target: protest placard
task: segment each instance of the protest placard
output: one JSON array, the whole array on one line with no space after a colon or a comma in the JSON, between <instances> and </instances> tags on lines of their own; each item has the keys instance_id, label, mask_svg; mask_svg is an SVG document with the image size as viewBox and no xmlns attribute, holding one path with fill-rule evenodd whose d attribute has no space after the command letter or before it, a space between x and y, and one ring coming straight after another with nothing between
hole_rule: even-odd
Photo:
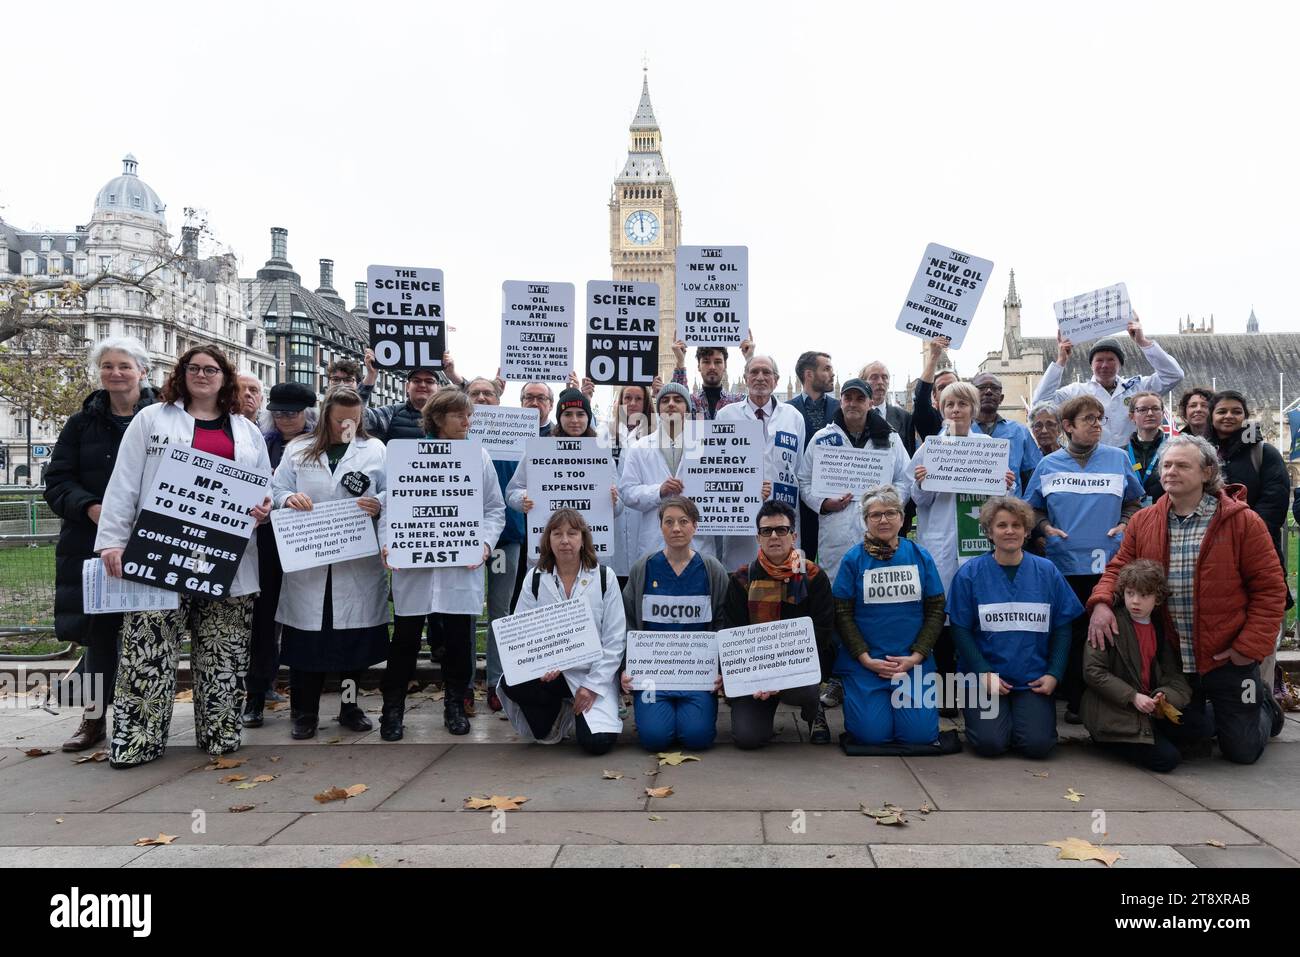
<instances>
[{"instance_id":1,"label":"protest placard","mask_svg":"<svg viewBox=\"0 0 1300 957\"><path fill-rule=\"evenodd\" d=\"M520 461L525 453L527 441L538 436L540 419L536 409L481 405L475 404L473 408L470 423L469 438L478 438L493 460L510 461Z\"/></svg>"},{"instance_id":2,"label":"protest placard","mask_svg":"<svg viewBox=\"0 0 1300 957\"><path fill-rule=\"evenodd\" d=\"M565 381L570 371L576 369L574 358L574 318L575 286L571 283L504 281L503 292L500 373L504 381Z\"/></svg>"},{"instance_id":3,"label":"protest placard","mask_svg":"<svg viewBox=\"0 0 1300 957\"><path fill-rule=\"evenodd\" d=\"M553 671L562 671L598 660L603 653L600 635L585 597L577 597L569 600L531 609L517 614L496 619L492 626L506 683L514 687Z\"/></svg>"},{"instance_id":4,"label":"protest placard","mask_svg":"<svg viewBox=\"0 0 1300 957\"><path fill-rule=\"evenodd\" d=\"M659 348L660 292L657 283L594 280L587 283L586 358L587 374L597 385L649 385L657 373Z\"/></svg>"},{"instance_id":5,"label":"protest placard","mask_svg":"<svg viewBox=\"0 0 1300 957\"><path fill-rule=\"evenodd\" d=\"M527 514L529 562L539 559L543 531L552 513L559 509L573 509L581 514L591 530L597 557L603 565L613 560L613 507L610 489L617 484L616 472L608 451L602 448L597 438L548 438L530 438L524 460L527 471L528 497L535 503Z\"/></svg>"},{"instance_id":6,"label":"protest placard","mask_svg":"<svg viewBox=\"0 0 1300 957\"><path fill-rule=\"evenodd\" d=\"M687 420L684 438L685 450L676 477L683 482L683 494L694 502L700 512L697 535L753 536L755 532L755 516L762 503L765 443L761 423L746 421L727 422Z\"/></svg>"},{"instance_id":7,"label":"protest placard","mask_svg":"<svg viewBox=\"0 0 1300 957\"><path fill-rule=\"evenodd\" d=\"M387 502L383 516L389 565L395 568L433 568L477 565L484 561L481 537L483 518L483 464L481 443L476 439L454 440L394 440L387 444Z\"/></svg>"},{"instance_id":8,"label":"protest placard","mask_svg":"<svg viewBox=\"0 0 1300 957\"><path fill-rule=\"evenodd\" d=\"M727 697L749 696L756 692L769 692L821 684L821 671L812 618L801 617L727 629L717 632L721 672Z\"/></svg>"},{"instance_id":9,"label":"protest placard","mask_svg":"<svg viewBox=\"0 0 1300 957\"><path fill-rule=\"evenodd\" d=\"M636 691L712 691L718 672L717 633L705 631L650 631L628 630L625 672L630 676Z\"/></svg>"},{"instance_id":10,"label":"protest placard","mask_svg":"<svg viewBox=\"0 0 1300 957\"><path fill-rule=\"evenodd\" d=\"M1131 305L1125 283L1120 283L1055 302L1053 306L1061 337L1070 339L1075 345L1114 333L1126 332L1128 323L1133 318Z\"/></svg>"},{"instance_id":11,"label":"protest placard","mask_svg":"<svg viewBox=\"0 0 1300 957\"><path fill-rule=\"evenodd\" d=\"M837 498L845 494L860 495L867 490L891 482L893 475L894 452L892 448L854 448L850 446L812 445L811 449L813 458L811 491L813 495L824 498Z\"/></svg>"},{"instance_id":12,"label":"protest placard","mask_svg":"<svg viewBox=\"0 0 1300 957\"><path fill-rule=\"evenodd\" d=\"M992 271L993 262L932 242L927 247L896 324L896 329L921 338L951 337L951 349L960 348Z\"/></svg>"},{"instance_id":13,"label":"protest placard","mask_svg":"<svg viewBox=\"0 0 1300 957\"><path fill-rule=\"evenodd\" d=\"M177 592L154 587L130 580L108 576L100 558L84 559L82 573L83 613L88 615L122 613L130 611L169 610L179 608L179 596Z\"/></svg>"},{"instance_id":14,"label":"protest placard","mask_svg":"<svg viewBox=\"0 0 1300 957\"><path fill-rule=\"evenodd\" d=\"M942 492L962 492L987 496L1007 494L1006 475L1008 470L1009 440L977 435L960 436L936 435L926 438L924 464L927 473L922 485L925 491Z\"/></svg>"},{"instance_id":15,"label":"protest placard","mask_svg":"<svg viewBox=\"0 0 1300 957\"><path fill-rule=\"evenodd\" d=\"M442 368L442 357L446 349L443 274L441 269L371 265L367 268L368 288L368 314L370 325L370 345L375 354L375 362L380 368L405 370Z\"/></svg>"},{"instance_id":16,"label":"protest placard","mask_svg":"<svg viewBox=\"0 0 1300 957\"><path fill-rule=\"evenodd\" d=\"M749 321L747 279L748 273L748 250L746 246L678 246L676 253L675 279L676 283L675 312L677 336L688 346L710 346L737 347L749 337Z\"/></svg>"},{"instance_id":17,"label":"protest placard","mask_svg":"<svg viewBox=\"0 0 1300 957\"><path fill-rule=\"evenodd\" d=\"M280 508L273 511L271 518L282 571L291 572L379 554L373 519L360 508L355 498L314 503L311 511L301 511L290 508Z\"/></svg>"},{"instance_id":18,"label":"protest placard","mask_svg":"<svg viewBox=\"0 0 1300 957\"><path fill-rule=\"evenodd\" d=\"M184 446L166 446L149 492L142 498L140 510L122 557L124 578L165 589L211 598L226 597L256 524L250 510L263 504L269 492L270 471L240 464Z\"/></svg>"}]
</instances>

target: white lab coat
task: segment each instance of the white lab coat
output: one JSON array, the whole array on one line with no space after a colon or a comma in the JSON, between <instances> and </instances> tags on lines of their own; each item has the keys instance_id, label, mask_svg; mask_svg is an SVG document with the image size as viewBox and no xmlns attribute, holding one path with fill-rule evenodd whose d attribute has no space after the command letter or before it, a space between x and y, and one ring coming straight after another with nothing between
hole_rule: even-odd
<instances>
[{"instance_id":1,"label":"white lab coat","mask_svg":"<svg viewBox=\"0 0 1300 957\"><path fill-rule=\"evenodd\" d=\"M1183 380L1184 372L1176 360L1170 356L1156 343L1152 343L1141 351L1152 365L1153 373L1147 376L1118 377L1113 391L1107 391L1094 377L1085 382L1060 385L1065 369L1055 361L1048 364L1034 396L1033 402L1049 401L1059 405L1070 398L1083 395L1092 395L1104 405L1107 420L1103 425L1102 443L1123 447L1137 427L1129 414L1129 404L1134 394L1141 391L1152 391L1163 397Z\"/></svg>"},{"instance_id":2,"label":"white lab coat","mask_svg":"<svg viewBox=\"0 0 1300 957\"><path fill-rule=\"evenodd\" d=\"M615 538L613 559L610 565L617 576L626 577L632 565L639 556L639 538L643 512L625 505L620 487L619 507L615 510L614 534ZM621 486L628 453L631 447L639 439L636 435L629 433L625 425L619 423L618 456L614 457L618 484ZM602 423L598 431L602 447L610 449L612 456L615 445L611 436L609 423Z\"/></svg>"},{"instance_id":3,"label":"white lab coat","mask_svg":"<svg viewBox=\"0 0 1300 957\"><path fill-rule=\"evenodd\" d=\"M275 620L305 631L319 631L322 626L327 571L331 576L332 626L337 629L365 628L388 623L388 576L378 552L366 557L285 573ZM285 500L294 493L304 493L314 504L365 497L384 498L385 480L385 445L377 438L355 439L349 446L334 472L330 473L327 454L322 453L313 461L300 462L299 458L314 439L308 435L293 440L286 448L272 481L272 495L275 508L284 508ZM356 496L340 484L344 476L354 472L363 473L371 482L362 496Z\"/></svg>"},{"instance_id":4,"label":"white lab coat","mask_svg":"<svg viewBox=\"0 0 1300 957\"><path fill-rule=\"evenodd\" d=\"M832 422L814 434L802 458L799 469L800 497L810 510L818 513L817 564L824 569L833 585L842 559L849 549L864 540L866 528L859 499L838 512L821 514L820 510L826 498L812 494L812 473L815 446L823 446L853 448L846 433L838 424ZM890 448L893 454L893 471L890 479L905 506L912 486L909 458L898 432L890 431Z\"/></svg>"},{"instance_id":5,"label":"white lab coat","mask_svg":"<svg viewBox=\"0 0 1300 957\"><path fill-rule=\"evenodd\" d=\"M586 600L600 635L604 655L594 662L565 670L562 674L571 692L586 688L596 693L597 697L586 717L591 733L621 733L622 722L618 715L619 695L615 675L623 657L626 641L626 626L622 595L613 569L598 565L596 570L584 570L575 581L572 595L566 597L555 573L540 573L537 598L533 597L532 589L534 570L527 571L515 610L515 614L580 597ZM536 740L522 711L509 697L502 682L496 688L505 713L520 736L528 740ZM552 735L540 743L555 743L573 732L576 721L571 705L565 702ZM603 597L600 575L607 576Z\"/></svg>"},{"instance_id":6,"label":"white lab coat","mask_svg":"<svg viewBox=\"0 0 1300 957\"><path fill-rule=\"evenodd\" d=\"M773 498L782 498L780 486L784 486L785 494L796 499L791 505L795 513L796 528L798 527L799 469L804 455L806 424L802 414L796 407L769 399L766 408L766 443L763 480L773 484ZM753 561L756 551L755 537L750 535L720 537L716 555L729 572L737 570L743 565ZM753 405L748 398L720 409L715 417L718 422L738 421L759 422ZM785 437L783 443L776 442L778 435Z\"/></svg>"},{"instance_id":7,"label":"white lab coat","mask_svg":"<svg viewBox=\"0 0 1300 957\"><path fill-rule=\"evenodd\" d=\"M629 568L644 555L662 550L665 546L658 517L658 508L661 501L660 488L664 482L673 477L660 450L659 444L661 432L657 431L638 440L623 452L623 461L619 484L619 495L626 508L640 513L637 542L634 550L629 553ZM713 557L716 553L714 536L696 536L691 543L695 551Z\"/></svg>"},{"instance_id":8,"label":"white lab coat","mask_svg":"<svg viewBox=\"0 0 1300 957\"><path fill-rule=\"evenodd\" d=\"M477 615L482 612L485 592L484 570L481 565L473 569L466 566L442 568L395 569L392 573L392 593L395 616L415 616L435 613ZM494 546L505 524L505 505L494 466L488 452L482 449L483 520L480 541L490 547ZM387 545L384 533L385 526L381 514L380 529L380 548Z\"/></svg>"},{"instance_id":9,"label":"white lab coat","mask_svg":"<svg viewBox=\"0 0 1300 957\"><path fill-rule=\"evenodd\" d=\"M125 548L139 511L141 498L150 489L166 448L175 445L192 446L195 428L194 419L179 401L149 405L134 416L122 439L113 472L105 492L94 547L97 552L112 548ZM265 440L254 424L241 415L231 414L230 419L234 440L236 464L270 470L270 462ZM228 597L256 594L260 589L258 573L257 536L253 534L238 566Z\"/></svg>"}]
</instances>

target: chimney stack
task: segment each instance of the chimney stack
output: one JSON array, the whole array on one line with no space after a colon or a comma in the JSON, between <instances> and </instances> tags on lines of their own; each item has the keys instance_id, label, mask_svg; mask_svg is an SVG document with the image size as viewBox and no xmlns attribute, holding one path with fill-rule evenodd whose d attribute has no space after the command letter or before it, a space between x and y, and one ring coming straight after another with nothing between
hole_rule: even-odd
<instances>
[{"instance_id":1,"label":"chimney stack","mask_svg":"<svg viewBox=\"0 0 1300 957\"><path fill-rule=\"evenodd\" d=\"M274 260L287 261L287 229L280 227L271 227L272 251L271 258Z\"/></svg>"},{"instance_id":2,"label":"chimney stack","mask_svg":"<svg viewBox=\"0 0 1300 957\"><path fill-rule=\"evenodd\" d=\"M325 259L323 258L319 260L320 276L320 283L321 289L316 291L333 291L333 271L334 263L332 259Z\"/></svg>"},{"instance_id":3,"label":"chimney stack","mask_svg":"<svg viewBox=\"0 0 1300 957\"><path fill-rule=\"evenodd\" d=\"M354 309L364 312L368 312L368 283L361 281L354 282L355 294L355 304Z\"/></svg>"}]
</instances>

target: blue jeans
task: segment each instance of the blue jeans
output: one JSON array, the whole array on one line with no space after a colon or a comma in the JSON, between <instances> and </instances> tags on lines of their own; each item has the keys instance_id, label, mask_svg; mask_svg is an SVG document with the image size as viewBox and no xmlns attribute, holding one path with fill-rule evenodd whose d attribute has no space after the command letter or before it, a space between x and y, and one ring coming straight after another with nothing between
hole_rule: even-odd
<instances>
[{"instance_id":1,"label":"blue jeans","mask_svg":"<svg viewBox=\"0 0 1300 957\"><path fill-rule=\"evenodd\" d=\"M846 661L848 653L842 653L836 667L844 686L843 702L845 727L852 740L861 744L931 744L938 739L939 719L937 708L911 698L911 673L902 687L903 703L899 708L891 701L896 687L855 661ZM932 661L928 660L914 669L922 676L933 671Z\"/></svg>"},{"instance_id":2,"label":"blue jeans","mask_svg":"<svg viewBox=\"0 0 1300 957\"><path fill-rule=\"evenodd\" d=\"M1032 759L1045 758L1057 744L1055 703L1052 696L1038 694L1030 690L1022 690L999 696L996 717L978 708L964 708L966 741L974 751L985 756L996 756L1013 749Z\"/></svg>"},{"instance_id":3,"label":"blue jeans","mask_svg":"<svg viewBox=\"0 0 1300 957\"><path fill-rule=\"evenodd\" d=\"M685 749L702 750L711 747L715 741L718 706L717 696L711 692L689 691L657 691L653 703L643 701L644 692L636 691L634 698L634 712L639 741L646 750L656 752L667 750L677 740Z\"/></svg>"}]
</instances>

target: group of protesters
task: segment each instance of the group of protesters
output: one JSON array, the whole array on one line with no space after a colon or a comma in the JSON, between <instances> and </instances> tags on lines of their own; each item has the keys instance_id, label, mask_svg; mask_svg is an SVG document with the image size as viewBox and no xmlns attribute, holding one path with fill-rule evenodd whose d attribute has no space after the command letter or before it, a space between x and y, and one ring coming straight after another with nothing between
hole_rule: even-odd
<instances>
[{"instance_id":1,"label":"group of protesters","mask_svg":"<svg viewBox=\"0 0 1300 957\"><path fill-rule=\"evenodd\" d=\"M814 745L831 742L826 709L842 707L848 754L948 754L962 746L941 719L962 716L967 747L982 755L1048 756L1057 742L1057 703L1102 746L1157 772L1217 749L1230 762L1254 763L1281 725L1274 666L1290 599L1281 534L1292 492L1282 455L1262 438L1241 392L1188 387L1178 403L1181 432L1167 416L1163 396L1182 386L1183 370L1132 320L1127 331L1153 371L1125 377L1120 342L1108 337L1089 344L1091 380L1060 385L1074 344L1063 338L1022 425L1005 417L1002 382L987 372L966 381L940 366L948 341L931 339L909 411L891 399L889 368L874 361L838 384L831 354L809 350L794 365L801 393L785 404L777 400L778 362L743 342L743 391L727 392L727 349L701 346L693 350L700 389L687 387L686 344L675 342L672 380L619 388L604 422L593 415L594 384L572 374L558 398L549 382L523 383L518 405L537 411L539 436L596 438L614 462L612 557L601 565L584 515L564 507L548 516L535 561L526 557L526 514L536 507L526 465L481 452L481 561L465 567L390 569L384 532L388 442L405 439L466 439L476 405L501 405L507 386L499 377L461 378L448 354L441 371L411 370L403 403L374 406L375 359L333 361L324 400L300 382L273 385L264 410L261 382L237 372L217 345L196 345L181 356L158 393L148 385L149 354L131 337L99 341L89 359L101 386L64 426L47 473L46 500L64 522L57 552L56 632L84 647L82 671L113 705L109 762L120 768L155 760L166 746L182 642L189 639L197 747L213 755L231 752L282 698L274 679L287 665L291 736L316 736L325 681L336 675L342 690L337 723L358 733L374 729L356 696L365 670L384 661L379 737L399 741L422 642L440 663L445 729L464 736L476 712L477 620L486 612L485 706L506 716L522 739L551 745L570 738L592 755L613 748L630 713L642 747L704 749L715 743L722 676L710 691L649 691L626 663L627 631L708 632L781 620L810 619L821 677L817 683L727 698L733 743L748 750L769 742L780 703L796 706ZM109 575L122 576L122 556L166 447L179 444L274 474L231 588L221 597L180 593L178 608L88 615L82 605L82 562L98 555ZM751 536L697 535L701 515L680 478L691 419L758 423L763 437L762 496ZM588 603L603 651L596 661L515 683L506 680L493 624L506 616L578 598ZM282 571L268 515L275 509L301 510L349 499L378 525L380 552L301 571ZM1005 492L992 496L927 488L927 441L937 436L1006 440ZM814 460L823 448L878 449L887 465L880 487L828 496L814 493ZM111 733L103 705L88 712L64 750L89 750Z\"/></svg>"}]
</instances>

